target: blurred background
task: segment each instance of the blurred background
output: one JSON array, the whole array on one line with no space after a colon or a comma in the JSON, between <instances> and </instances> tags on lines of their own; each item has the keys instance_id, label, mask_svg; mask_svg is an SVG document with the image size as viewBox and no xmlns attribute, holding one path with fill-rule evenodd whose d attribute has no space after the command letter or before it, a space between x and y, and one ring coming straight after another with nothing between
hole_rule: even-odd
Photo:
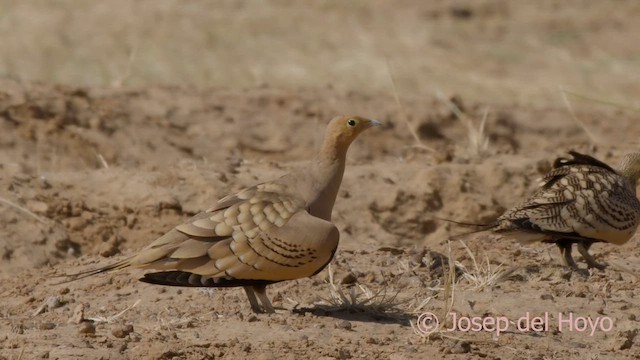
<instances>
[{"instance_id":1,"label":"blurred background","mask_svg":"<svg viewBox=\"0 0 640 360\"><path fill-rule=\"evenodd\" d=\"M70 359L395 359L459 357L497 359L595 358L640 359L637 312L640 307L638 276L610 269L585 278L562 269L556 245L524 246L478 233L466 243L449 239L468 230L440 219L486 224L532 193L555 159L574 149L615 165L625 152L638 151L640 70L640 1L545 0L529 1L481 0L331 0L327 1L259 0L0 0L0 342L0 360L45 358ZM391 323L366 313L345 328L338 318L306 312L251 320L242 289L206 293L180 289L152 289L136 282L135 272L98 276L56 288L48 275L84 270L122 259L229 193L279 176L314 156L327 121L337 114L354 114L380 119L385 126L368 131L350 147L346 171L332 216L342 238L332 267L346 294L367 285L374 297L408 304ZM463 314L522 316L524 303L532 313L576 311L576 315L605 315L615 320L615 331L595 334L557 330L535 335L475 332L424 341L407 323L419 311L459 311ZM326 271L309 280L274 285L269 291L275 306L313 308L336 289ZM595 245L593 251L598 260L640 269L640 241L634 239L622 247ZM67 320L84 303L88 315L135 326L135 332L121 340L107 323L88 330ZM444 275L449 263L466 267L455 291L446 290ZM446 299L456 293L456 305Z\"/></svg>"},{"instance_id":2,"label":"blurred background","mask_svg":"<svg viewBox=\"0 0 640 360\"><path fill-rule=\"evenodd\" d=\"M400 95L432 96L437 91L494 103L561 103L558 87L598 98L637 106L637 97L632 95L640 79L639 65L640 3L635 1L564 1L552 0L521 2L493 0L463 1L370 1L366 0L305 2L287 0L271 1L172 1L140 0L80 1L71 0L41 1L0 0L0 77L22 80L102 87L168 85L205 87L246 88L265 85L281 88L316 87L330 85L341 90L369 93L392 93L388 63L391 64Z\"/></svg>"}]
</instances>

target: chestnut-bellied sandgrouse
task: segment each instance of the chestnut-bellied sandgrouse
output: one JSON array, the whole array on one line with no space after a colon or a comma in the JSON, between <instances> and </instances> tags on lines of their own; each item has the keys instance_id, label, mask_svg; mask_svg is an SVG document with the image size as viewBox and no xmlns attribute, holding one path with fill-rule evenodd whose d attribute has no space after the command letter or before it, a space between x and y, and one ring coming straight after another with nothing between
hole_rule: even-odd
<instances>
[{"instance_id":1,"label":"chestnut-bellied sandgrouse","mask_svg":"<svg viewBox=\"0 0 640 360\"><path fill-rule=\"evenodd\" d=\"M331 222L331 214L344 173L346 153L351 143L359 134L380 122L358 116L338 116L329 122L321 148L316 157L306 165L276 180L262 183L220 199L214 206L172 229L133 256L105 267L72 275L78 278L129 267L157 270L146 274L139 280L152 284L197 287L244 287L253 312L273 313L274 309L266 294L266 286L273 283L312 276L321 271L331 260L338 246L339 234L337 227Z\"/></svg>"},{"instance_id":2,"label":"chestnut-bellied sandgrouse","mask_svg":"<svg viewBox=\"0 0 640 360\"><path fill-rule=\"evenodd\" d=\"M571 254L572 244L576 244L578 250L590 267L604 269L605 265L597 263L588 251L590 246L596 242L605 242L620 245L626 243L634 234L640 222L640 202L636 196L636 186L640 173L640 153L632 153L624 156L616 169L590 156L570 151L571 159L559 158L554 162L552 170L543 177L539 188L527 200L507 211L488 227L492 232L511 235L523 243L539 241L555 243L560 249L564 264L576 270L577 266Z\"/></svg>"}]
</instances>

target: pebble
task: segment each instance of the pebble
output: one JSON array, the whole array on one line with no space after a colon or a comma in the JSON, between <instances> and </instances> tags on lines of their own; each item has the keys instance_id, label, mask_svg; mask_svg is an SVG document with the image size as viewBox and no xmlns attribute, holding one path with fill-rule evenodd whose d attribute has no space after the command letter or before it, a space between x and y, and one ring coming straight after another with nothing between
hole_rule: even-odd
<instances>
[{"instance_id":1,"label":"pebble","mask_svg":"<svg viewBox=\"0 0 640 360\"><path fill-rule=\"evenodd\" d=\"M82 303L77 305L74 309L73 314L68 321L68 323L72 323L79 324L83 322L85 320L84 315L84 303L83 305Z\"/></svg>"},{"instance_id":2,"label":"pebble","mask_svg":"<svg viewBox=\"0 0 640 360\"><path fill-rule=\"evenodd\" d=\"M450 348L449 351L452 354L462 354L467 353L471 351L471 347L469 343L464 341L458 341L455 345Z\"/></svg>"},{"instance_id":3,"label":"pebble","mask_svg":"<svg viewBox=\"0 0 640 360\"><path fill-rule=\"evenodd\" d=\"M277 358L273 352L268 351L263 353L262 353L255 357L255 360L276 360Z\"/></svg>"},{"instance_id":4,"label":"pebble","mask_svg":"<svg viewBox=\"0 0 640 360\"><path fill-rule=\"evenodd\" d=\"M352 330L352 325L350 321L344 320L337 324L337 328L347 330Z\"/></svg>"},{"instance_id":5,"label":"pebble","mask_svg":"<svg viewBox=\"0 0 640 360\"><path fill-rule=\"evenodd\" d=\"M119 338L123 338L125 337L134 331L133 325L129 324L127 325L123 325L125 326L118 325L112 328L111 333L114 337Z\"/></svg>"},{"instance_id":6,"label":"pebble","mask_svg":"<svg viewBox=\"0 0 640 360\"><path fill-rule=\"evenodd\" d=\"M90 321L85 321L81 323L78 330L78 333L83 334L95 334L96 331L94 323Z\"/></svg>"},{"instance_id":7,"label":"pebble","mask_svg":"<svg viewBox=\"0 0 640 360\"><path fill-rule=\"evenodd\" d=\"M340 283L344 285L349 285L353 284L357 282L357 277L352 272L348 272L341 280Z\"/></svg>"},{"instance_id":8,"label":"pebble","mask_svg":"<svg viewBox=\"0 0 640 360\"><path fill-rule=\"evenodd\" d=\"M50 330L55 328L57 326L54 323L50 322L46 322L41 324L40 323L39 329L42 330Z\"/></svg>"}]
</instances>

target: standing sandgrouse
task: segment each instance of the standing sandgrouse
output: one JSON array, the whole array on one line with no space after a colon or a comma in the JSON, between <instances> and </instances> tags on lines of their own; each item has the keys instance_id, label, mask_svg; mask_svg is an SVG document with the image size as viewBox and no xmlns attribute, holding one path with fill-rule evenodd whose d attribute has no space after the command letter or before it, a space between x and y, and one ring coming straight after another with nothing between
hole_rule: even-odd
<instances>
[{"instance_id":1,"label":"standing sandgrouse","mask_svg":"<svg viewBox=\"0 0 640 360\"><path fill-rule=\"evenodd\" d=\"M626 243L634 234L640 222L640 202L636 196L636 185L640 175L640 153L632 153L624 156L616 170L604 163L590 156L571 151L572 159L558 158L553 165L553 169L542 178L541 185L533 195L522 203L507 211L488 227L491 231L512 235L521 242L528 243L539 241L555 243L560 248L564 264L576 270L577 266L571 254L572 244L576 242L578 250L589 266L604 269L605 265L597 263L587 250L594 242L604 242L620 245Z\"/></svg>"},{"instance_id":2,"label":"standing sandgrouse","mask_svg":"<svg viewBox=\"0 0 640 360\"><path fill-rule=\"evenodd\" d=\"M276 180L259 184L223 198L212 207L177 226L128 259L97 269L69 276L78 278L132 266L140 268L159 270L144 275L140 280L152 284L197 287L232 287L243 286L253 311L273 313L274 309L266 294L266 285L282 281L303 278L317 274L330 262L338 246L339 234L337 227L331 221L332 211L343 176L347 151L354 138L370 127L380 125L378 121L356 116L339 116L331 120L327 128L322 146L316 157L306 165Z\"/></svg>"}]
</instances>

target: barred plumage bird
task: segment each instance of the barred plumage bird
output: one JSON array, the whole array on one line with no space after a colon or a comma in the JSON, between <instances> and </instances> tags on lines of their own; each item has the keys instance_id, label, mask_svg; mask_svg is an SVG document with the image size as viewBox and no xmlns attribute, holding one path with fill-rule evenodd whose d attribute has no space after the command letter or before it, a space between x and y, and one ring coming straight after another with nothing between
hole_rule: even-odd
<instances>
[{"instance_id":1,"label":"barred plumage bird","mask_svg":"<svg viewBox=\"0 0 640 360\"><path fill-rule=\"evenodd\" d=\"M636 196L636 187L640 174L640 153L633 153L625 155L616 169L590 156L570 151L571 159L559 158L554 162L552 170L543 177L539 188L527 200L507 211L488 227L497 233L513 236L523 243L539 241L555 243L560 249L565 265L575 269L577 266L571 254L572 244L576 244L578 250L590 267L604 269L605 265L597 263L588 251L591 245L596 242L605 242L618 245L626 243L634 234L640 222L640 202Z\"/></svg>"},{"instance_id":2,"label":"barred plumage bird","mask_svg":"<svg viewBox=\"0 0 640 360\"><path fill-rule=\"evenodd\" d=\"M211 208L197 215L163 235L132 257L102 268L71 275L79 278L132 266L160 271L145 274L141 281L163 285L201 287L244 287L247 296L253 311L274 313L274 309L266 294L266 286L273 283L312 276L322 270L331 260L338 246L339 234L337 227L331 221L332 211L343 176L347 151L352 141L362 132L381 122L357 116L340 116L331 120L327 128L323 144L316 158L307 165L276 180L251 187L221 199Z\"/></svg>"}]
</instances>

